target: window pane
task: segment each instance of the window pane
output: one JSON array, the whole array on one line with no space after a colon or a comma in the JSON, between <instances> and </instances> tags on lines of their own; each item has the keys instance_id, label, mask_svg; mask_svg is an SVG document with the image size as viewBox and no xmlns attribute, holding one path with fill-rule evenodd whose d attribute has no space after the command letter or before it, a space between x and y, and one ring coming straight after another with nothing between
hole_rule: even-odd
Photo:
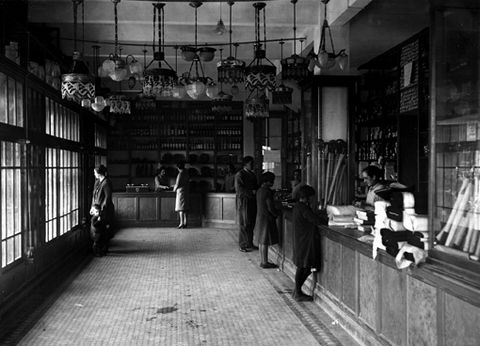
<instances>
[{"instance_id":1,"label":"window pane","mask_svg":"<svg viewBox=\"0 0 480 346\"><path fill-rule=\"evenodd\" d=\"M13 125L15 125L15 114L16 116L15 109L15 80L11 78L8 78L8 110L7 123Z\"/></svg>"},{"instance_id":2,"label":"window pane","mask_svg":"<svg viewBox=\"0 0 480 346\"><path fill-rule=\"evenodd\" d=\"M0 122L5 123L7 123L7 112L8 108L7 91L7 79L6 75L0 72Z\"/></svg>"},{"instance_id":3,"label":"window pane","mask_svg":"<svg viewBox=\"0 0 480 346\"><path fill-rule=\"evenodd\" d=\"M17 91L16 89L17 102L16 125L19 126L23 126L23 86L22 84L17 82L16 85Z\"/></svg>"}]
</instances>

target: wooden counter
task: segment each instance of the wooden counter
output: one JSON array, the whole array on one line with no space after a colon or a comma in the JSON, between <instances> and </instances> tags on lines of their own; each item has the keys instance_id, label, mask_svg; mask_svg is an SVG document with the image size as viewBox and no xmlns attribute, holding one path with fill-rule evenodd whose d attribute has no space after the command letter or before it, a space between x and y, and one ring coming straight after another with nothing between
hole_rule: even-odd
<instances>
[{"instance_id":1,"label":"wooden counter","mask_svg":"<svg viewBox=\"0 0 480 346\"><path fill-rule=\"evenodd\" d=\"M228 228L237 228L236 215L236 197L235 193L216 193L212 192L205 195L204 206L205 206L204 210L203 227Z\"/></svg>"},{"instance_id":2,"label":"wooden counter","mask_svg":"<svg viewBox=\"0 0 480 346\"><path fill-rule=\"evenodd\" d=\"M115 209L116 222L121 226L175 226L179 224L178 214L175 210L175 192L168 191L166 192L122 192L113 193L112 197ZM202 195L194 193L190 195L190 209L188 213L188 222L189 226L197 227L201 225L203 200Z\"/></svg>"},{"instance_id":3,"label":"wooden counter","mask_svg":"<svg viewBox=\"0 0 480 346\"><path fill-rule=\"evenodd\" d=\"M417 268L398 270L395 265L393 257L380 250L376 260L372 260L372 245L358 240L364 234L356 230L321 226L322 267L316 276L316 301L331 314L356 337L368 345L478 345L480 338L480 288L477 280L455 268L451 268L446 264L431 260ZM282 218L281 245L270 248L270 260L276 259L281 269L293 278L296 269L292 262L292 231L291 210L284 209ZM306 287L313 288L314 282L311 275Z\"/></svg>"}]
</instances>

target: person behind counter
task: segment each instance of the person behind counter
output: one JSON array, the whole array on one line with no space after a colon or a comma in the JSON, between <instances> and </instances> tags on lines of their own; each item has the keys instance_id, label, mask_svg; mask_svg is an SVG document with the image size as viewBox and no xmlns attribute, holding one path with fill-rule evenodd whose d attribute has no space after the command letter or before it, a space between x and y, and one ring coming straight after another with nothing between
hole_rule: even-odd
<instances>
[{"instance_id":1,"label":"person behind counter","mask_svg":"<svg viewBox=\"0 0 480 346\"><path fill-rule=\"evenodd\" d=\"M176 182L173 189L176 193L175 211L179 213L180 223L178 227L179 229L183 228L187 228L187 214L189 207L189 176L188 172L185 168L185 162L180 162L176 165L179 172L177 176Z\"/></svg>"},{"instance_id":2,"label":"person behind counter","mask_svg":"<svg viewBox=\"0 0 480 346\"><path fill-rule=\"evenodd\" d=\"M271 172L266 172L262 174L262 184L256 194L257 206L257 211L254 232L256 241L259 245L260 261L261 259L260 267L265 269L278 267L276 265L268 261L268 246L273 245L278 243L278 231L276 223L276 219L279 215L279 211L275 208L272 187L276 176Z\"/></svg>"},{"instance_id":3,"label":"person behind counter","mask_svg":"<svg viewBox=\"0 0 480 346\"><path fill-rule=\"evenodd\" d=\"M255 224L256 212L256 207L255 190L258 188L257 179L253 170L254 159L250 156L247 156L242 159L243 167L235 176L235 184L237 212L239 227L239 247L241 252L248 252L252 249L259 249L253 245L253 232Z\"/></svg>"},{"instance_id":4,"label":"person behind counter","mask_svg":"<svg viewBox=\"0 0 480 346\"><path fill-rule=\"evenodd\" d=\"M362 176L364 181L368 187L368 191L366 197L365 206L368 208L374 206L375 201L380 201L384 200L375 193L386 188L386 186L381 182L383 174L382 169L376 166L370 165L372 166L368 166L362 170Z\"/></svg>"},{"instance_id":5,"label":"person behind counter","mask_svg":"<svg viewBox=\"0 0 480 346\"><path fill-rule=\"evenodd\" d=\"M298 192L301 187L305 185L306 184L301 181L302 171L299 169L295 169L293 172L293 179L291 182L291 186L292 190L291 197L294 201L298 200Z\"/></svg>"},{"instance_id":6,"label":"person behind counter","mask_svg":"<svg viewBox=\"0 0 480 346\"><path fill-rule=\"evenodd\" d=\"M225 192L235 192L235 177L236 171L235 167L231 162L228 167L229 167L227 174L225 176Z\"/></svg>"},{"instance_id":7,"label":"person behind counter","mask_svg":"<svg viewBox=\"0 0 480 346\"><path fill-rule=\"evenodd\" d=\"M162 166L157 170L155 178L155 190L156 192L170 189L170 182L169 177L168 177L166 172L166 168Z\"/></svg>"},{"instance_id":8,"label":"person behind counter","mask_svg":"<svg viewBox=\"0 0 480 346\"><path fill-rule=\"evenodd\" d=\"M303 293L301 288L311 272L313 268L319 269L321 264L320 243L320 235L316 225L327 224L327 220L323 217L312 210L311 205L316 205L313 201L315 195L315 191L310 185L303 185L298 192L298 200L293 209L293 261L297 268L295 276L295 288L292 293L293 298L298 301L312 301L313 297Z\"/></svg>"}]
</instances>

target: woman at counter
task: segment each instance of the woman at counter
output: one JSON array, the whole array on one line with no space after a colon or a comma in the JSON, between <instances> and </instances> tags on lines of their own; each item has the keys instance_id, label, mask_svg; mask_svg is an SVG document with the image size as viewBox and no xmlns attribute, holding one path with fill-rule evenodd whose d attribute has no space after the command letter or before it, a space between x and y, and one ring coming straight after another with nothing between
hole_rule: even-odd
<instances>
[{"instance_id":1,"label":"woman at counter","mask_svg":"<svg viewBox=\"0 0 480 346\"><path fill-rule=\"evenodd\" d=\"M278 243L278 231L276 223L276 219L280 212L274 206L273 192L270 188L274 185L275 175L269 171L262 174L262 184L256 195L257 205L257 211L254 231L255 237L255 242L258 243L261 263L260 262L260 267L265 269L278 267L276 265L268 261L268 246L273 245Z\"/></svg>"},{"instance_id":2,"label":"woman at counter","mask_svg":"<svg viewBox=\"0 0 480 346\"><path fill-rule=\"evenodd\" d=\"M162 166L157 170L155 178L155 191L157 192L166 190L170 189L170 182L168 177L166 173L166 168Z\"/></svg>"},{"instance_id":3,"label":"woman at counter","mask_svg":"<svg viewBox=\"0 0 480 346\"><path fill-rule=\"evenodd\" d=\"M383 171L379 167L371 165L372 166L368 166L362 170L362 176L364 181L367 185L368 189L366 197L365 206L367 208L373 208L376 201L380 201L384 200L375 193L386 188L386 187L381 181L383 175Z\"/></svg>"},{"instance_id":4,"label":"woman at counter","mask_svg":"<svg viewBox=\"0 0 480 346\"><path fill-rule=\"evenodd\" d=\"M173 189L176 193L175 211L179 213L180 223L178 227L179 229L187 227L187 217L189 197L189 176L188 172L185 168L185 162L180 162L176 165L179 172L177 176L176 182Z\"/></svg>"},{"instance_id":5,"label":"woman at counter","mask_svg":"<svg viewBox=\"0 0 480 346\"><path fill-rule=\"evenodd\" d=\"M94 186L90 214L93 215L94 211L94 206L97 205L100 207L100 213L107 227L108 231L108 236L111 237L113 236L114 207L112 200L112 185L111 181L107 177L107 170L104 165L100 165L94 169L95 182Z\"/></svg>"},{"instance_id":6,"label":"woman at counter","mask_svg":"<svg viewBox=\"0 0 480 346\"><path fill-rule=\"evenodd\" d=\"M293 261L297 268L295 276L295 288L292 293L293 298L298 301L310 301L314 298L303 293L301 289L303 284L311 273L312 268L320 268L321 263L320 242L319 244L320 235L316 225L328 223L324 218L312 210L311 206L316 204L312 201L315 195L315 191L310 185L303 185L298 192L298 200L293 209Z\"/></svg>"}]
</instances>

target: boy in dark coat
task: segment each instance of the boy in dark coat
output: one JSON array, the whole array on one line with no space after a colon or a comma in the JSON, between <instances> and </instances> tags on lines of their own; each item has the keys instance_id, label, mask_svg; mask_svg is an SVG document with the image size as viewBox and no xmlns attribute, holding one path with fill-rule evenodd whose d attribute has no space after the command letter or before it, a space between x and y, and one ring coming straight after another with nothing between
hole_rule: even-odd
<instances>
[{"instance_id":1,"label":"boy in dark coat","mask_svg":"<svg viewBox=\"0 0 480 346\"><path fill-rule=\"evenodd\" d=\"M315 196L315 191L311 186L305 185L298 190L298 200L293 209L293 222L294 226L293 239L293 260L297 268L295 276L295 288L292 294L297 301L310 301L314 298L303 293L301 289L303 284L310 274L312 268L320 268L321 261L320 246L318 241L319 237L317 225L326 224L325 218L313 211L310 205L310 199Z\"/></svg>"},{"instance_id":2,"label":"boy in dark coat","mask_svg":"<svg viewBox=\"0 0 480 346\"><path fill-rule=\"evenodd\" d=\"M274 203L273 192L270 188L274 185L275 175L271 172L266 172L262 174L262 184L256 195L257 207L256 221L254 230L255 240L259 245L261 264L260 262L260 267L267 269L268 268L277 268L275 264L268 262L268 246L273 245L278 243L278 231L276 223L276 219L280 212L275 208Z\"/></svg>"},{"instance_id":3,"label":"boy in dark coat","mask_svg":"<svg viewBox=\"0 0 480 346\"><path fill-rule=\"evenodd\" d=\"M91 212L92 214L90 231L93 242L93 252L95 256L102 256L106 254L108 247L108 242L107 227L106 223L104 219L100 214L101 206L95 203L92 207Z\"/></svg>"}]
</instances>

